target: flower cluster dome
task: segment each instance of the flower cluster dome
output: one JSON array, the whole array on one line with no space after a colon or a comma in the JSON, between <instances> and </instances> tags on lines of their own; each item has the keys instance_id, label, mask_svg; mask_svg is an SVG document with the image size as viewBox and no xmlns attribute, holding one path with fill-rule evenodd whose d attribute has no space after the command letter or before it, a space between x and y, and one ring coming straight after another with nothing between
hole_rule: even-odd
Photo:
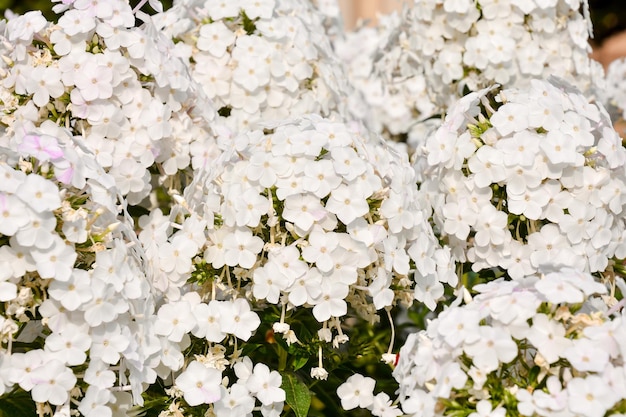
<instances>
[{"instance_id":1,"label":"flower cluster dome","mask_svg":"<svg viewBox=\"0 0 626 417\"><path fill-rule=\"evenodd\" d=\"M50 121L44 121L38 128L23 135L13 148L0 147L0 286L0 393L28 392L33 401L56 409L57 415L68 415L77 408L84 415L111 415L111 410L127 410L134 404L143 402L141 394L156 378L155 370L161 361L161 345L154 334L155 302L151 281L144 273L144 255L133 228L133 222L125 210L125 203L112 178L70 132Z\"/></svg>"},{"instance_id":2,"label":"flower cluster dome","mask_svg":"<svg viewBox=\"0 0 626 417\"><path fill-rule=\"evenodd\" d=\"M498 267L515 280L536 271L543 263L552 261L571 265L589 272L604 272L612 257L623 258L626 254L624 212L626 183L625 172L626 152L603 107L590 103L581 93L559 81L546 82L535 80L525 89L506 89L494 94L487 89L467 95L450 109L441 127L426 142L419 170L423 178L422 189L427 194L433 209L433 218L441 237L448 241L457 260L471 263L474 271Z\"/></svg>"},{"instance_id":3,"label":"flower cluster dome","mask_svg":"<svg viewBox=\"0 0 626 417\"><path fill-rule=\"evenodd\" d=\"M252 2L239 0L221 1L177 0L171 9L155 17L160 28L176 41L176 53L188 63L193 77L213 101L224 122L234 131L258 128L260 122L281 120L309 113L340 119L360 119L359 115L348 112L348 101L354 96L342 68L334 54L325 28L326 16L308 0L265 0Z\"/></svg>"},{"instance_id":4,"label":"flower cluster dome","mask_svg":"<svg viewBox=\"0 0 626 417\"><path fill-rule=\"evenodd\" d=\"M591 48L588 43L590 22L580 10L585 10L587 2L579 0L414 0L409 7L405 7L400 20L388 33L387 37L378 41L379 46L372 56L375 77L383 87L373 86L380 91L373 96L387 99L369 103L377 108L386 107L390 117L383 119L383 128L393 135L409 134L409 142L423 142L425 127L418 123L431 117L441 115L459 98L465 94L498 83L506 87L526 87L533 78L546 79L553 74L562 77L586 93L594 94L603 77L602 66L588 57ZM372 94L364 93L365 98Z\"/></svg>"},{"instance_id":5,"label":"flower cluster dome","mask_svg":"<svg viewBox=\"0 0 626 417\"><path fill-rule=\"evenodd\" d=\"M462 411L471 417L516 415L525 416L572 416L597 417L608 415L623 415L626 397L624 356L626 352L626 322L623 315L607 307L615 302L604 284L597 282L592 275L569 268L557 267L518 281L499 280L476 286L477 295L465 305L451 306L430 322L426 330L411 334L399 354L399 362L393 374L399 384L399 400L405 414L423 417L449 415ZM606 283L614 289L614 283Z\"/></svg>"},{"instance_id":6,"label":"flower cluster dome","mask_svg":"<svg viewBox=\"0 0 626 417\"><path fill-rule=\"evenodd\" d=\"M410 304L414 297L434 308L431 286L443 290L441 283L456 284L448 252L438 244L427 219L427 203L415 185L415 176L406 157L385 144L376 136L368 137L344 124L310 115L237 136L231 156L223 159L223 167L209 169L197 175L198 181L187 189L187 204L208 221L208 237L204 259L216 272L225 267L241 267L238 283L249 282L254 299L296 307L311 306L315 317L320 323L346 314L346 301L366 317L372 317L376 311L400 301Z\"/></svg>"},{"instance_id":7,"label":"flower cluster dome","mask_svg":"<svg viewBox=\"0 0 626 417\"><path fill-rule=\"evenodd\" d=\"M127 1L121 0L62 2L54 7L60 14L56 23L46 21L39 10L9 19L1 35L0 53L3 57L0 79L0 100L3 110L0 120L0 144L9 147L26 132L35 129L47 119L71 130L96 156L97 161L114 177L118 188L131 204L137 204L152 191L150 170L161 175L162 181L176 182L178 173L213 158L219 153L211 126L215 111L210 101L192 80L184 62L174 56L174 44L155 28L148 16L140 15L146 22L140 27L135 26L136 17Z\"/></svg>"},{"instance_id":8,"label":"flower cluster dome","mask_svg":"<svg viewBox=\"0 0 626 417\"><path fill-rule=\"evenodd\" d=\"M231 150L223 153L219 161L197 172L179 205L167 216L157 211L141 219L142 230L140 237L155 273L155 287L167 295L165 302L158 310L159 322L177 324L159 326L161 332L176 343L184 341L184 334L191 334L196 341L230 352L236 340L248 341L256 335L262 320L272 320L270 331L282 335L288 345L319 346L320 365L311 369L311 377L325 379L328 374L321 363L323 346L338 345L347 341L340 322L346 317L359 317L374 322L378 319L377 310L388 309L399 303L409 304L416 299L432 309L443 294L444 284L457 284L449 250L439 245L425 215L428 206L415 186L415 174L405 154L394 151L378 138L366 139L345 124L314 116L307 116L236 135ZM303 332L291 327L296 321L308 323ZM238 362L225 360L225 368L233 367ZM179 352L188 346L181 342Z\"/></svg>"}]
</instances>

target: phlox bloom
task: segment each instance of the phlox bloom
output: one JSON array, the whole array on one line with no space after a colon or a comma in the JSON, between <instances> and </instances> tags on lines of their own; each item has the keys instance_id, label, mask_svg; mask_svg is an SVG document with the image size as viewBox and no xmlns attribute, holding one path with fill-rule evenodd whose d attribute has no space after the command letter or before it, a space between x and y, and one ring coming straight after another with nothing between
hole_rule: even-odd
<instances>
[{"instance_id":1,"label":"phlox bloom","mask_svg":"<svg viewBox=\"0 0 626 417\"><path fill-rule=\"evenodd\" d=\"M210 404L219 400L221 396L220 388L222 377L221 372L214 368L209 368L197 361L192 361L187 367L183 373L176 378L175 383L178 388L183 392L183 396L186 402L192 407L202 404Z\"/></svg>"}]
</instances>

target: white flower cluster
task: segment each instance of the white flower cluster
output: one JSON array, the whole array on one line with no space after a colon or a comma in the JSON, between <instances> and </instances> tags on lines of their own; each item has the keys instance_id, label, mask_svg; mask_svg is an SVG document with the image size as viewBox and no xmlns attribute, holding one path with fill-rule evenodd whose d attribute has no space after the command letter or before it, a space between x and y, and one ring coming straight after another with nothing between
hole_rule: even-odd
<instances>
[{"instance_id":1,"label":"white flower cluster","mask_svg":"<svg viewBox=\"0 0 626 417\"><path fill-rule=\"evenodd\" d=\"M272 327L274 332L283 334L288 344L299 343L299 337L289 325L289 318L300 308L309 308L315 321L321 323L315 341L336 346L348 340L341 327L340 319L348 314L348 303L360 317L377 321L376 311L402 302L409 305L416 298L433 310L445 284L457 284L449 250L440 247L424 214L427 207L415 185L415 176L406 155L393 152L378 140L367 141L344 124L317 117L304 117L293 121L240 134L235 138L233 152L225 153L217 165L197 173L180 207L175 207L169 219L157 211L141 220L143 231L139 234L156 274L155 286L168 295L168 302L159 309L158 333L178 343L187 332L212 344L230 345L235 338L247 341L261 324L254 310L279 312ZM324 379L328 374L323 367L320 348L320 363L310 371L313 377Z\"/></svg>"},{"instance_id":2,"label":"white flower cluster","mask_svg":"<svg viewBox=\"0 0 626 417\"><path fill-rule=\"evenodd\" d=\"M163 31L177 41L176 53L189 63L193 78L201 84L209 98L213 100L225 124L235 131L259 128L259 122L275 121L310 113L343 118L348 117L346 101L352 95L341 66L333 54L324 26L324 16L307 0L262 0L253 2L240 0L206 2L202 0L177 0L171 9L155 17Z\"/></svg>"},{"instance_id":3,"label":"white flower cluster","mask_svg":"<svg viewBox=\"0 0 626 417\"><path fill-rule=\"evenodd\" d=\"M615 299L607 295L607 286L595 281L593 276L567 268L557 268L519 281L498 280L476 286L477 295L465 305L450 307L428 324L428 329L410 335L400 354L394 376L399 383L399 400L405 413L420 417L452 415L461 410L473 417L514 415L527 416L572 416L599 417L624 412L626 408L626 321L623 315L612 316L613 311L606 309Z\"/></svg>"},{"instance_id":4,"label":"white flower cluster","mask_svg":"<svg viewBox=\"0 0 626 417\"><path fill-rule=\"evenodd\" d=\"M414 136L425 137L424 125L416 122L422 118L436 114L436 107L427 93L424 75L415 73L410 76L401 75L415 71L416 62L402 55L403 49L397 45L406 41L401 36L389 38L400 24L400 16L396 13L380 17L380 21L375 27L363 26L336 39L333 44L337 54L345 66L349 81L365 100L368 110L368 126L388 139L398 141L406 141Z\"/></svg>"},{"instance_id":5,"label":"white flower cluster","mask_svg":"<svg viewBox=\"0 0 626 417\"><path fill-rule=\"evenodd\" d=\"M602 101L611 115L613 121L626 120L626 58L621 58L615 60L609 64L606 73L606 88L602 90ZM624 135L625 131L621 131L620 134Z\"/></svg>"},{"instance_id":6,"label":"white flower cluster","mask_svg":"<svg viewBox=\"0 0 626 417\"><path fill-rule=\"evenodd\" d=\"M229 288L225 282L204 280L199 287L187 285L193 271L196 254L205 249L207 221L191 213L181 224L171 221L158 210L154 210L149 217L142 218L140 222L143 227L139 238L146 250L149 268L155 272L155 287L167 296L159 304L154 330L160 341L163 355L159 369L159 376L166 381L170 375L176 375L173 388L173 399L183 397L188 406L193 407L209 404L215 415L249 415L259 402L262 415L268 417L277 417L283 409L285 393L281 386L282 376L261 363L254 365L249 357L239 357L241 351L237 350L237 339L247 342L261 323L259 316L254 312L244 294L237 299L234 288ZM180 405L179 401L172 401L169 410L174 417ZM229 386L226 372L234 373L237 379ZM199 281L208 277L200 270L193 280ZM234 351L226 349L235 344ZM171 214L174 219L181 217Z\"/></svg>"},{"instance_id":7,"label":"white flower cluster","mask_svg":"<svg viewBox=\"0 0 626 417\"><path fill-rule=\"evenodd\" d=\"M34 402L57 407L57 412L69 416L70 403L75 403L83 416L110 416L113 409L127 410L135 403L142 403L141 395L147 385L155 381L154 367L159 364L161 346L154 335L154 302L150 282L143 273L144 258L130 218L118 215L124 204L113 180L66 130L49 121L44 121L38 130L29 131L13 149L0 148L0 286L0 393L10 393L19 388L30 393Z\"/></svg>"},{"instance_id":8,"label":"white flower cluster","mask_svg":"<svg viewBox=\"0 0 626 417\"><path fill-rule=\"evenodd\" d=\"M418 122L441 114L468 91L475 91L496 83L509 87L526 87L532 78L545 79L551 75L557 75L574 84L583 91L595 90L595 83L603 78L602 66L589 58L590 47L588 41L589 22L579 10L587 5L585 0L414 0L411 6L405 8L400 21L379 44L373 58L378 81L372 84L371 94L385 99L380 107L392 117L383 119L386 128L392 134L409 134L409 141L420 143L423 139L425 127ZM382 92L377 84L382 82Z\"/></svg>"},{"instance_id":9,"label":"white flower cluster","mask_svg":"<svg viewBox=\"0 0 626 417\"><path fill-rule=\"evenodd\" d=\"M226 267L241 268L236 282L251 282L254 299L283 304L293 307L306 306L313 308L313 314L320 323L345 315L348 300L364 317L372 317L377 310L394 305L399 300L410 303L414 295L434 309L436 297L432 293L443 291L442 283L456 284L448 252L439 246L425 216L426 202L416 188L415 177L406 157L389 148L377 138L364 138L345 124L317 117L304 117L263 130L252 131L237 137L234 144L236 151L221 167L208 172L206 181L199 175L198 187L189 187L187 202L207 219L211 219L204 260L216 270ZM406 293L415 286L415 294Z\"/></svg>"},{"instance_id":10,"label":"white flower cluster","mask_svg":"<svg viewBox=\"0 0 626 417\"><path fill-rule=\"evenodd\" d=\"M545 261L568 264L589 272L604 271L613 255L621 259L626 255L624 213L626 182L625 172L626 152L603 107L589 103L583 95L556 81L548 82L534 80L528 88L502 90L494 99L488 90L468 94L450 110L442 126L426 141L422 188L428 196L434 211L433 218L441 236L447 240L457 261L471 262L474 272L498 266L514 279L536 272Z\"/></svg>"},{"instance_id":11,"label":"white flower cluster","mask_svg":"<svg viewBox=\"0 0 626 417\"><path fill-rule=\"evenodd\" d=\"M0 37L0 54L3 58L3 65L0 69L0 101L2 105L0 144L9 147L26 132L31 131L47 119L71 130L96 156L97 161L114 177L118 188L131 204L138 204L152 189L149 168L174 182L178 172L192 166L199 166L219 153L209 124L215 115L211 103L191 79L185 63L173 56L174 44L151 25L149 17L143 16L146 22L141 28L135 27L135 14L125 0L89 1L76 0L57 5L63 12L56 23L48 22L38 10L10 19Z\"/></svg>"},{"instance_id":12,"label":"white flower cluster","mask_svg":"<svg viewBox=\"0 0 626 417\"><path fill-rule=\"evenodd\" d=\"M360 374L354 374L338 387L337 394L341 401L341 405L344 410L352 410L356 408L361 408L368 409L373 416L378 417L397 417L404 414L397 404L394 404L387 393L383 392L374 395L374 390L376 382L373 378L365 377Z\"/></svg>"},{"instance_id":13,"label":"white flower cluster","mask_svg":"<svg viewBox=\"0 0 626 417\"><path fill-rule=\"evenodd\" d=\"M222 371L226 368L228 361L224 359L223 349L219 344L210 350L209 355L197 356L175 380L174 388L177 392L176 396L182 396L190 407L194 407L204 404L210 404L211 408L207 415L224 416L251 416L254 409L259 410L264 417L279 417L282 413L286 396L285 391L281 388L282 376L276 371L270 370L268 366L262 363L253 364L250 358L246 357L235 362L232 367L237 381L227 388L223 383ZM173 402L169 410L179 410L178 402ZM222 363L214 361L218 357ZM164 415L181 415L176 413L169 414ZM257 407L256 400L261 404Z\"/></svg>"}]
</instances>

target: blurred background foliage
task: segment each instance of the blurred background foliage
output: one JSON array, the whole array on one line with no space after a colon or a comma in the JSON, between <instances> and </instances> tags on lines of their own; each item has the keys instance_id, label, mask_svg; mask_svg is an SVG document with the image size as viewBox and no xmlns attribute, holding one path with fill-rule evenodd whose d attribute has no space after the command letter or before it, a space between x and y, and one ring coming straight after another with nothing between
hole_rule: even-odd
<instances>
[{"instance_id":1,"label":"blurred background foliage","mask_svg":"<svg viewBox=\"0 0 626 417\"><path fill-rule=\"evenodd\" d=\"M594 42L599 45L607 38L615 34L626 30L626 2L623 0L589 0L592 19L594 26Z\"/></svg>"},{"instance_id":2,"label":"blurred background foliage","mask_svg":"<svg viewBox=\"0 0 626 417\"><path fill-rule=\"evenodd\" d=\"M594 42L599 46L608 37L622 31L626 30L626 0L589 0L594 26L595 37ZM3 16L6 10L11 10L16 13L23 13L30 10L42 10L50 20L54 19L54 14L51 10L53 3L49 0L0 0L0 12ZM163 0L162 3L166 9L171 6L172 0ZM151 13L151 8L146 5L143 10ZM130 0L133 6L137 4L140 0Z\"/></svg>"}]
</instances>

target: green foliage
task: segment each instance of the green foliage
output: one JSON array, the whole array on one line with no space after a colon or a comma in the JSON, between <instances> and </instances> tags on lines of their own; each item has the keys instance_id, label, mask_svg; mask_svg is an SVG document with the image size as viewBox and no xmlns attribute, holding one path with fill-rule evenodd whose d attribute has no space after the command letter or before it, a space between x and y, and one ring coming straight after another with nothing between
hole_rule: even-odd
<instances>
[{"instance_id":1,"label":"green foliage","mask_svg":"<svg viewBox=\"0 0 626 417\"><path fill-rule=\"evenodd\" d=\"M12 391L0 397L0 417L31 417L37 415L35 403L32 401L30 393L26 392L20 388L17 388Z\"/></svg>"},{"instance_id":2,"label":"green foliage","mask_svg":"<svg viewBox=\"0 0 626 417\"><path fill-rule=\"evenodd\" d=\"M283 379L281 389L282 387L286 394L286 402L294 412L297 417L307 417L311 402L311 395L305 383L300 380L296 375L289 373L282 374Z\"/></svg>"},{"instance_id":3,"label":"green foliage","mask_svg":"<svg viewBox=\"0 0 626 417\"><path fill-rule=\"evenodd\" d=\"M229 106L224 106L217 110L217 112L218 114L223 117L229 117L231 113L232 108Z\"/></svg>"},{"instance_id":4,"label":"green foliage","mask_svg":"<svg viewBox=\"0 0 626 417\"><path fill-rule=\"evenodd\" d=\"M255 21L259 19L258 18L253 20L249 18L243 10L242 10L240 14L240 15L242 19L243 27L246 32L246 34L251 35L255 33L256 29Z\"/></svg>"}]
</instances>

